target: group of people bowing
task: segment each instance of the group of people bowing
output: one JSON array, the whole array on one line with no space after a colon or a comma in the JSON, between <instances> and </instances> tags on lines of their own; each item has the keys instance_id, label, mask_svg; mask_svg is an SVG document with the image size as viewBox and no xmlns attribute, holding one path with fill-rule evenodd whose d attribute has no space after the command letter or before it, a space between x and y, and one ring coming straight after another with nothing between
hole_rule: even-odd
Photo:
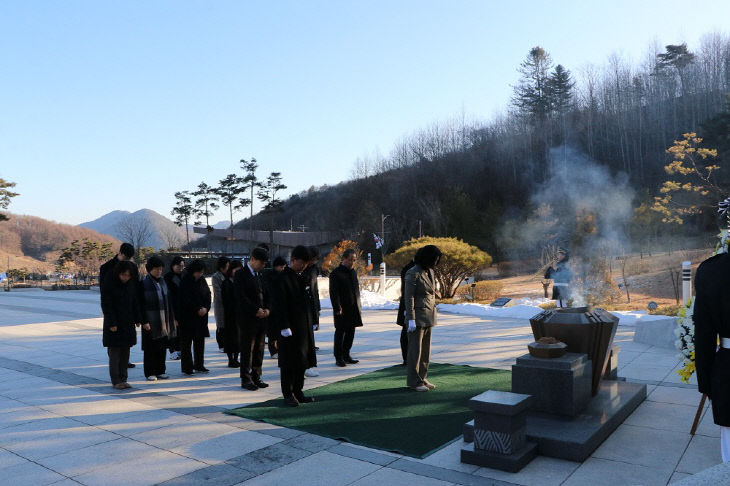
<instances>
[{"instance_id":1,"label":"group of people bowing","mask_svg":"<svg viewBox=\"0 0 730 486\"><path fill-rule=\"evenodd\" d=\"M271 357L278 357L282 393L288 406L315 401L302 393L305 376L316 376L317 359L314 332L319 327L318 250L298 245L293 249L288 263L281 257L276 257L268 269L269 251L263 245L252 250L248 262L220 257L212 279L213 293L204 277L205 267L202 261L194 260L187 266L181 257L174 257L166 274L164 260L154 255L145 262L146 276L140 280L132 245L124 243L115 257L101 266L99 278L103 316L103 345L107 348L111 383L117 389L131 388L127 382L130 348L137 343L136 326L141 328L145 378L150 381L169 379L166 373L166 356L169 349L172 359L180 358L183 376L210 372L204 365L205 339L209 337L208 316L213 305L216 322L216 339L219 349L227 354L229 367L240 368L241 388L253 391L270 386L263 381L262 370L267 338ZM436 387L426 379L430 357L431 327L436 324L435 283L433 268L438 264L441 254L435 246L430 245L419 250L414 259L404 270L402 276L403 295L398 323L403 326L402 346L404 362L407 366L407 385L415 391L427 391ZM356 328L362 326L359 280L355 268L357 253L349 248L343 253L341 264L330 272L329 289L335 327L333 348L336 365L341 367L359 362L350 355Z\"/></svg>"}]
</instances>

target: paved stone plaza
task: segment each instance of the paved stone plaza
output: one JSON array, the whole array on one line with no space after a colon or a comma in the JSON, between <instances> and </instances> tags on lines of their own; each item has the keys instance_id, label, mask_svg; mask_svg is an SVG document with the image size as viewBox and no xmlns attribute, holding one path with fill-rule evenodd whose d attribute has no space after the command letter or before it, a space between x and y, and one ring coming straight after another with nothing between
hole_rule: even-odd
<instances>
[{"instance_id":1,"label":"paved stone plaza","mask_svg":"<svg viewBox=\"0 0 730 486\"><path fill-rule=\"evenodd\" d=\"M142 355L139 345L132 349L132 360L140 366L130 371L131 390L117 391L110 387L105 349L101 345L99 294L93 291L59 292L20 290L0 294L0 475L3 484L22 485L206 484L225 485L294 484L309 485L508 485L665 485L720 463L719 432L706 410L696 436L688 434L700 397L694 385L683 385L674 371L679 365L675 352L632 342L633 328L619 327L615 342L621 345L619 376L648 385L648 398L583 464L540 456L516 475L459 462L461 439L421 461L224 414L224 410L279 396L278 367L267 355L263 378L272 385L268 389L252 392L240 389L238 370L227 368L225 355L218 352L213 340L207 341L206 364L212 373L183 379L178 361L168 361L169 381L147 382L141 370ZM509 369L533 338L526 320L492 319L440 314L440 324L434 331L432 361ZM306 389L400 363L395 311L365 311L365 326L357 331L353 355L362 361L356 365L337 369L332 356L332 311L324 311L321 330L317 332L320 377L306 380ZM428 377L438 386L439 376Z\"/></svg>"}]
</instances>

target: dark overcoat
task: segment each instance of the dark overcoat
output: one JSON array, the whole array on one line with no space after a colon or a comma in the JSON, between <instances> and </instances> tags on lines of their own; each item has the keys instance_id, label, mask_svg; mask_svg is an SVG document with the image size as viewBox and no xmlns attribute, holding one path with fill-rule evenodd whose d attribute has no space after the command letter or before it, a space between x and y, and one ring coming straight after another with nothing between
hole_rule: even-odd
<instances>
[{"instance_id":1,"label":"dark overcoat","mask_svg":"<svg viewBox=\"0 0 730 486\"><path fill-rule=\"evenodd\" d=\"M267 318L260 319L255 316L259 309L268 309L267 297L263 281L261 276L255 276L246 264L242 269L237 272L234 278L235 292L238 307L236 317L238 326L240 331L247 329L265 328L267 323Z\"/></svg>"},{"instance_id":2,"label":"dark overcoat","mask_svg":"<svg viewBox=\"0 0 730 486\"><path fill-rule=\"evenodd\" d=\"M336 329L351 329L362 326L360 290L357 276L357 272L353 269L349 269L343 265L339 265L330 273L329 280L329 291L334 317L334 324Z\"/></svg>"},{"instance_id":3,"label":"dark overcoat","mask_svg":"<svg viewBox=\"0 0 730 486\"><path fill-rule=\"evenodd\" d=\"M230 324L225 326L225 330L224 349L226 353L239 353L239 331L237 323L237 302L234 283L230 278L226 278L221 285L221 295L225 322ZM236 272L236 274L241 273L242 269Z\"/></svg>"},{"instance_id":4,"label":"dark overcoat","mask_svg":"<svg viewBox=\"0 0 730 486\"><path fill-rule=\"evenodd\" d=\"M306 277L307 283L307 291L312 301L312 313L313 325L319 325L321 306L319 298L318 278L320 271L316 264L308 267L303 273Z\"/></svg>"},{"instance_id":5,"label":"dark overcoat","mask_svg":"<svg viewBox=\"0 0 730 486\"><path fill-rule=\"evenodd\" d=\"M139 299L142 315L142 323L151 325L149 331L142 329L142 349L156 349L149 346L155 342L158 346L161 342L165 342L170 338L175 336L177 331L174 324L175 317L172 302L167 285L164 278L157 280L149 274L139 283ZM155 283L160 284L162 295L164 301L160 302ZM165 321L163 324L163 315Z\"/></svg>"},{"instance_id":6,"label":"dark overcoat","mask_svg":"<svg viewBox=\"0 0 730 486\"><path fill-rule=\"evenodd\" d=\"M714 421L717 425L730 427L730 350L717 348L718 338L730 337L730 274L730 254L725 253L713 257L703 262L697 270L695 280L695 300L693 318L695 329L694 335L697 379L699 391L708 395L712 404Z\"/></svg>"},{"instance_id":7,"label":"dark overcoat","mask_svg":"<svg viewBox=\"0 0 730 486\"><path fill-rule=\"evenodd\" d=\"M407 272L415 265L415 261L411 260L410 262L405 265L401 271L400 278L401 276L401 297L399 303L397 319L397 324L401 326L407 326L408 323L405 320L405 277Z\"/></svg>"},{"instance_id":8,"label":"dark overcoat","mask_svg":"<svg viewBox=\"0 0 730 486\"><path fill-rule=\"evenodd\" d=\"M272 317L276 329L279 349L278 358L279 367L288 368L306 369L316 366L316 359L312 318L313 314L312 301L306 288L310 283L306 273L299 275L287 266L275 279L273 287L274 291L272 311ZM290 329L293 335L288 337L281 336L280 331L284 329Z\"/></svg>"},{"instance_id":9,"label":"dark overcoat","mask_svg":"<svg viewBox=\"0 0 730 486\"><path fill-rule=\"evenodd\" d=\"M167 286L174 314L176 320L180 316L182 312L180 294L180 286L182 281L183 275L179 275L172 271L168 271L164 276L165 281Z\"/></svg>"},{"instance_id":10,"label":"dark overcoat","mask_svg":"<svg viewBox=\"0 0 730 486\"><path fill-rule=\"evenodd\" d=\"M135 324L143 322L134 280L123 283L119 279L106 278L101 288L101 305L104 316L103 323L103 347L132 347L137 343L137 337ZM117 331L111 331L111 327L116 327Z\"/></svg>"},{"instance_id":11,"label":"dark overcoat","mask_svg":"<svg viewBox=\"0 0 730 486\"><path fill-rule=\"evenodd\" d=\"M208 329L208 312L203 316L198 315L199 308L206 308L209 312L211 305L211 294L210 289L204 277L195 280L192 274L188 273L183 277L180 288L181 310L181 314L178 318L179 328L179 334L182 339L198 339L211 336Z\"/></svg>"}]
</instances>

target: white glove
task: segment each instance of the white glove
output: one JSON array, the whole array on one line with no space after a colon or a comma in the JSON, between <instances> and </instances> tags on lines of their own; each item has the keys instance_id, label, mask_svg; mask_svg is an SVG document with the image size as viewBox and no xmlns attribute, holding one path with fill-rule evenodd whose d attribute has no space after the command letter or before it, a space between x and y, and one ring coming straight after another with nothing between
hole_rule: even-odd
<instances>
[{"instance_id":1,"label":"white glove","mask_svg":"<svg viewBox=\"0 0 730 486\"><path fill-rule=\"evenodd\" d=\"M284 337L288 337L292 336L292 332L290 328L286 328L286 329L281 330L281 335Z\"/></svg>"},{"instance_id":2,"label":"white glove","mask_svg":"<svg viewBox=\"0 0 730 486\"><path fill-rule=\"evenodd\" d=\"M408 324L407 332L411 332L415 331L416 327L416 325L415 320L410 320L409 319Z\"/></svg>"}]
</instances>

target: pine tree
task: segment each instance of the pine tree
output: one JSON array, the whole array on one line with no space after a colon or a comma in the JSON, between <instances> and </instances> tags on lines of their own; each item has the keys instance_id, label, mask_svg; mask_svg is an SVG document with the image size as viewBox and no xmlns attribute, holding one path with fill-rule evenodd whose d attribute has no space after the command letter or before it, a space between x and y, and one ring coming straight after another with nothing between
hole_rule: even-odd
<instances>
[{"instance_id":1,"label":"pine tree","mask_svg":"<svg viewBox=\"0 0 730 486\"><path fill-rule=\"evenodd\" d=\"M195 211L194 213L197 218L205 218L206 230L208 234L214 230L209 223L209 219L213 214L213 212L219 208L218 203L218 196L215 192L215 188L206 184L205 182L201 182L198 186L198 190L191 194L197 198L194 203L195 207ZM197 220L194 224L198 225L203 223Z\"/></svg>"},{"instance_id":2,"label":"pine tree","mask_svg":"<svg viewBox=\"0 0 730 486\"><path fill-rule=\"evenodd\" d=\"M273 244L274 214L282 209L283 202L277 196L278 193L288 187L282 183L282 177L280 172L271 172L264 183L261 184L257 195L259 200L265 203L263 211L270 213L270 244Z\"/></svg>"},{"instance_id":3,"label":"pine tree","mask_svg":"<svg viewBox=\"0 0 730 486\"><path fill-rule=\"evenodd\" d=\"M233 214L252 203L248 198L241 198L240 195L247 189L244 185L244 178L240 177L235 174L230 174L225 178L219 181L219 186L215 189L215 193L219 196L221 203L229 208L230 224L230 241L233 241Z\"/></svg>"},{"instance_id":4,"label":"pine tree","mask_svg":"<svg viewBox=\"0 0 730 486\"><path fill-rule=\"evenodd\" d=\"M261 185L255 173L258 167L258 164L256 159L252 157L250 161L243 159L240 160L241 167L245 172L246 174L243 179L245 185L247 190L250 190L250 198L251 203L250 206L249 229L252 233L253 229L253 211L254 189L260 187Z\"/></svg>"},{"instance_id":5,"label":"pine tree","mask_svg":"<svg viewBox=\"0 0 730 486\"><path fill-rule=\"evenodd\" d=\"M186 231L186 240L189 247L190 242L189 237L189 221L194 215L195 208L192 202L191 196L189 191L180 191L175 193L176 202L176 206L172 209L171 213L175 218L175 223L180 227L184 226Z\"/></svg>"},{"instance_id":6,"label":"pine tree","mask_svg":"<svg viewBox=\"0 0 730 486\"><path fill-rule=\"evenodd\" d=\"M7 209L11 201L11 198L18 196L20 194L10 191L9 188L15 187L16 184L11 182L6 181L0 177L0 209ZM0 214L0 222L9 220L9 217L1 213Z\"/></svg>"},{"instance_id":7,"label":"pine tree","mask_svg":"<svg viewBox=\"0 0 730 486\"><path fill-rule=\"evenodd\" d=\"M552 67L552 60L549 54L539 46L532 48L518 70L522 76L518 84L514 89L513 104L518 110L519 114L527 118L534 123L546 119L550 111L551 105L549 91L549 73Z\"/></svg>"},{"instance_id":8,"label":"pine tree","mask_svg":"<svg viewBox=\"0 0 730 486\"><path fill-rule=\"evenodd\" d=\"M568 112L571 108L573 104L573 89L575 84L569 71L560 64L558 64L550 75L547 81L547 92L550 105L551 111L560 116Z\"/></svg>"}]
</instances>

